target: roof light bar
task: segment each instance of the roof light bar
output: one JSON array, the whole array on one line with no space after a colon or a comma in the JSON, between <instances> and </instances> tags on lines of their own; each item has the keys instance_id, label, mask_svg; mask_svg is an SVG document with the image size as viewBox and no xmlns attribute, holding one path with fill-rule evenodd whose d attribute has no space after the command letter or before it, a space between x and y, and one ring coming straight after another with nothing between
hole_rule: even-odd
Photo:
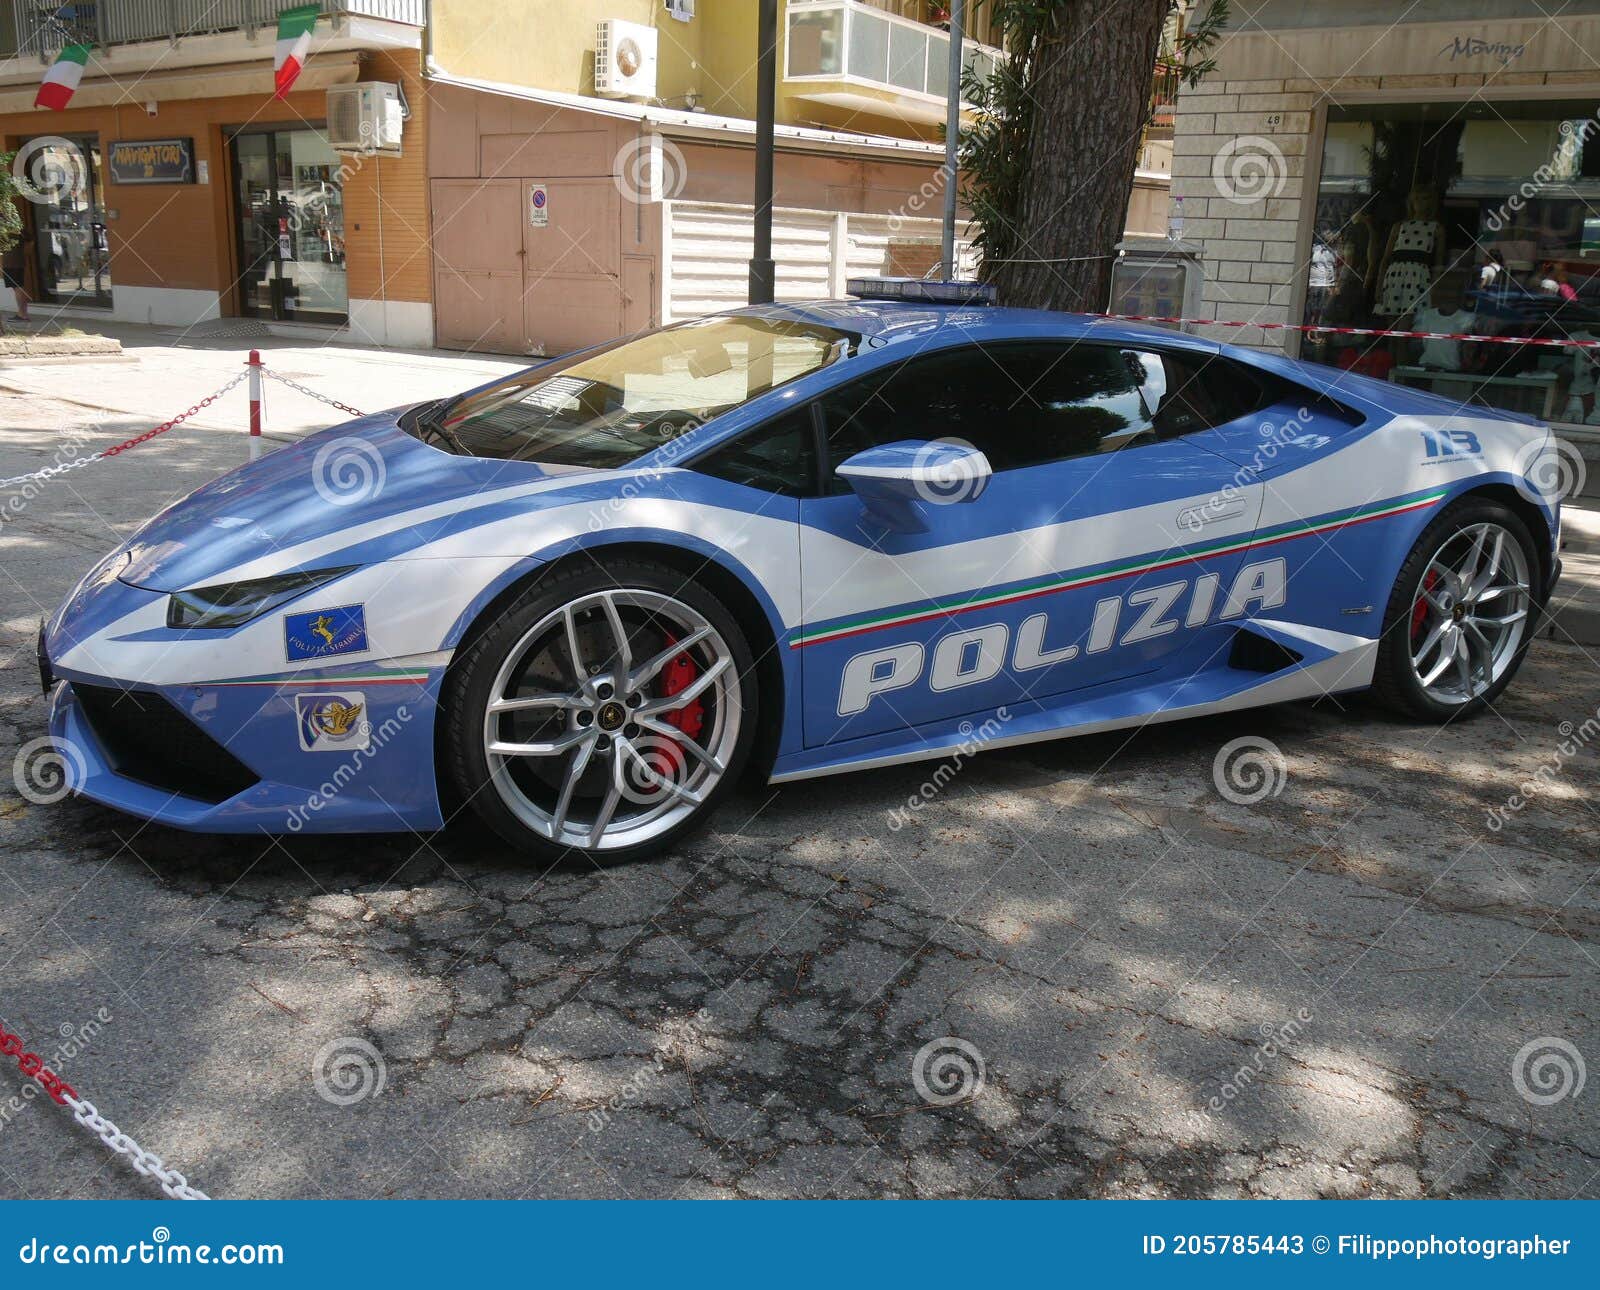
<instances>
[{"instance_id":1,"label":"roof light bar","mask_svg":"<svg viewBox=\"0 0 1600 1290\"><path fill-rule=\"evenodd\" d=\"M997 298L997 289L993 284L973 281L933 281L907 277L862 277L847 279L847 294L865 300L897 300L927 303L971 305L993 305Z\"/></svg>"}]
</instances>

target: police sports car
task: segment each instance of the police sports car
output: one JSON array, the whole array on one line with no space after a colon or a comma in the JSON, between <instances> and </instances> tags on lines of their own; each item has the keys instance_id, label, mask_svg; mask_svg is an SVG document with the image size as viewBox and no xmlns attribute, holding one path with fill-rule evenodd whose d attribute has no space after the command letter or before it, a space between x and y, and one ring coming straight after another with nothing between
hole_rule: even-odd
<instances>
[{"instance_id":1,"label":"police sports car","mask_svg":"<svg viewBox=\"0 0 1600 1290\"><path fill-rule=\"evenodd\" d=\"M853 300L747 308L666 328L543 364L453 399L365 417L312 436L204 486L156 517L92 570L42 629L39 661L75 789L88 798L183 829L225 832L430 830L465 805L529 853L630 856L663 847L703 817L746 768L775 782L1366 688L1414 718L1446 722L1489 704L1518 670L1558 573L1559 501L1538 486L1550 432L1526 418L1183 334L1079 316L990 307L958 285L895 288L918 299L881 300L867 283Z\"/></svg>"}]
</instances>

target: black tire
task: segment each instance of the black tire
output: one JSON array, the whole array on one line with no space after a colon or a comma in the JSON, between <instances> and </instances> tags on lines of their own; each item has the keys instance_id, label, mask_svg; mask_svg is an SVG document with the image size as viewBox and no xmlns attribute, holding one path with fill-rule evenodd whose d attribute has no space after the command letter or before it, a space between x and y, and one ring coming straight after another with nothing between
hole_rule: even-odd
<instances>
[{"instance_id":1,"label":"black tire","mask_svg":"<svg viewBox=\"0 0 1600 1290\"><path fill-rule=\"evenodd\" d=\"M1450 505L1424 530L1401 567L1386 607L1373 682L1373 695L1393 711L1418 719L1441 723L1474 715L1493 702L1518 673L1535 633L1535 623L1542 608L1540 552L1525 523L1514 511L1493 499L1468 497ZM1504 671L1485 691L1464 703L1444 703L1427 694L1412 666L1411 647L1412 616L1428 563L1451 535L1478 523L1494 523L1507 531L1520 545L1531 577L1528 614L1520 643Z\"/></svg>"},{"instance_id":2,"label":"black tire","mask_svg":"<svg viewBox=\"0 0 1600 1290\"><path fill-rule=\"evenodd\" d=\"M439 750L444 774L462 801L501 838L532 860L552 862L581 857L602 864L626 863L663 851L704 823L741 776L752 751L759 719L756 671L748 643L733 615L707 590L670 567L638 558L600 566L587 562L560 569L533 584L464 645L452 664L443 689ZM597 849L553 842L514 813L493 783L484 737L484 724L491 691L502 667L524 637L552 612L583 597L622 589L642 590L669 597L697 612L717 631L731 656L739 706L739 724L732 752L723 763L727 767L705 798L686 819L641 844Z\"/></svg>"}]
</instances>

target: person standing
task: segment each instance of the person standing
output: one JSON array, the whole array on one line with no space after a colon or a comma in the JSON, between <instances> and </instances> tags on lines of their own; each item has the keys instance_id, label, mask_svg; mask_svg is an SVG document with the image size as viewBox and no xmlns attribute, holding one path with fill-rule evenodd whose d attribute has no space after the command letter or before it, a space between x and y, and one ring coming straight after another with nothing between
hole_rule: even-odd
<instances>
[{"instance_id":1,"label":"person standing","mask_svg":"<svg viewBox=\"0 0 1600 1290\"><path fill-rule=\"evenodd\" d=\"M26 284L28 261L24 239L19 239L16 244L6 251L0 259L0 272L3 276L4 286L12 291L15 302L15 320L25 325L30 322L30 297Z\"/></svg>"}]
</instances>

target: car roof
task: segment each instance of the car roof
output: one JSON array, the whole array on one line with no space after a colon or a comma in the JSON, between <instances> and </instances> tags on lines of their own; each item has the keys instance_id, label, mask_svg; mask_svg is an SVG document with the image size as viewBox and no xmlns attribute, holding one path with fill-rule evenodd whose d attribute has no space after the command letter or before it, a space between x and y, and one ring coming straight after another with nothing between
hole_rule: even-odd
<instances>
[{"instance_id":1,"label":"car roof","mask_svg":"<svg viewBox=\"0 0 1600 1290\"><path fill-rule=\"evenodd\" d=\"M855 332L872 340L875 346L913 341L925 344L947 331L952 341L964 334L975 340L1045 336L1106 341L1112 343L1153 343L1215 352L1219 346L1178 331L1087 314L984 305L946 305L915 302L864 300L818 300L745 307L728 311L726 316L750 316L776 321L810 323Z\"/></svg>"}]
</instances>

